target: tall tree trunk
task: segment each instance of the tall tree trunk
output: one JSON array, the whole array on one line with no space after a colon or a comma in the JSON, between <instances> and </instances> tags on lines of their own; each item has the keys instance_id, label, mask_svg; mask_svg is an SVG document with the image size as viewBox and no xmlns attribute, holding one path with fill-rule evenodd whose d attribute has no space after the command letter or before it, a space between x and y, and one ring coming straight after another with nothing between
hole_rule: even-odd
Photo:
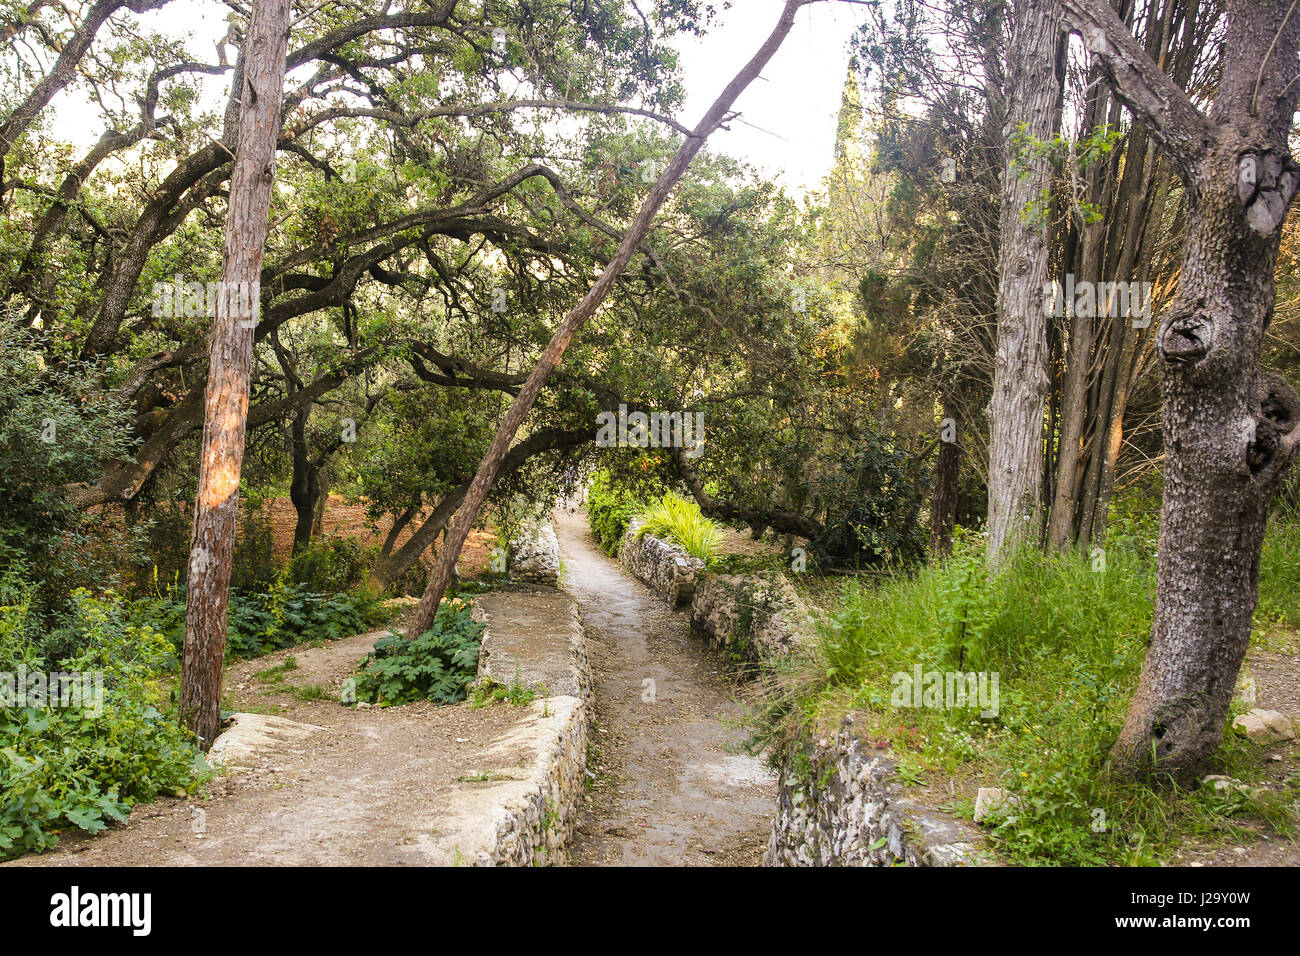
<instances>
[{"instance_id":1,"label":"tall tree trunk","mask_svg":"<svg viewBox=\"0 0 1300 956\"><path fill-rule=\"evenodd\" d=\"M1089 406L1089 389L1096 333L1095 319L1063 298L1070 329L1065 358L1065 376L1062 385L1060 424L1057 438L1055 482L1047 532L1047 543L1051 548L1062 549L1075 543L1077 512L1084 468L1084 447ZM1077 280L1095 281L1100 278L1105 229L1102 222L1077 221L1072 230L1062 268ZM1087 172L1088 202L1099 207L1107 197L1109 163L1096 163ZM1108 101L1103 91L1094 88L1088 99L1082 131L1085 136L1096 132Z\"/></svg>"},{"instance_id":2,"label":"tall tree trunk","mask_svg":"<svg viewBox=\"0 0 1300 956\"><path fill-rule=\"evenodd\" d=\"M1284 217L1300 183L1300 170L1289 155L1288 140L1298 96L1300 25L1293 0L1229 0L1222 78L1207 120L1133 39L1105 0L1063 0L1073 27L1101 60L1118 94L1148 124L1187 184L1187 232L1179 291L1155 334L1162 375L1166 464L1155 613L1150 646L1125 724L1110 756L1116 773L1194 783L1221 741L1234 684L1249 641L1267 513L1300 441L1300 397L1278 377L1259 372L1260 346L1275 303L1274 270Z\"/></svg>"},{"instance_id":3,"label":"tall tree trunk","mask_svg":"<svg viewBox=\"0 0 1300 956\"><path fill-rule=\"evenodd\" d=\"M950 435L942 432L935 470L934 490L931 509L931 530L930 551L932 560L950 556L952 549L952 536L956 521L959 497L960 461L961 454L959 442L960 426L955 403L945 400L942 407L945 427L951 427Z\"/></svg>"},{"instance_id":4,"label":"tall tree trunk","mask_svg":"<svg viewBox=\"0 0 1300 956\"><path fill-rule=\"evenodd\" d=\"M779 22L759 50L727 86L692 133L685 140L642 205L614 255L587 294L563 320L505 416L447 534L424 593L408 628L413 637L428 630L453 574L459 554L514 437L553 369L557 366L574 335L601 304L650 229L658 209L711 133L728 118L733 103L773 56L792 27L798 10L813 0L786 0Z\"/></svg>"},{"instance_id":5,"label":"tall tree trunk","mask_svg":"<svg viewBox=\"0 0 1300 956\"><path fill-rule=\"evenodd\" d=\"M1017 0L1008 60L1009 100L1005 130L1006 151L1000 227L999 310L990 429L988 546L990 562L997 564L1020 540L1037 538L1041 524L1044 457L1044 416L1048 381L1046 321L1043 292L1048 273L1049 243L1046 223L1032 211L1041 210L1051 182L1051 161L1032 147L1056 136L1061 116L1062 82L1059 71L1062 31L1059 0Z\"/></svg>"},{"instance_id":6,"label":"tall tree trunk","mask_svg":"<svg viewBox=\"0 0 1300 956\"><path fill-rule=\"evenodd\" d=\"M219 304L210 335L210 360L205 396L205 414L187 590L187 606L180 699L180 719L207 750L218 734L230 578L247 414L253 335L259 296L236 294L239 289L257 290L266 240L289 28L290 0L255 0L247 37L239 130L230 187Z\"/></svg>"},{"instance_id":7,"label":"tall tree trunk","mask_svg":"<svg viewBox=\"0 0 1300 956\"><path fill-rule=\"evenodd\" d=\"M307 425L312 405L308 403L299 408L291 421L291 455L292 469L290 485L290 499L295 509L296 518L292 550L295 555L308 546L314 531L316 506L321 496L320 470L312 458L307 439Z\"/></svg>"}]
</instances>

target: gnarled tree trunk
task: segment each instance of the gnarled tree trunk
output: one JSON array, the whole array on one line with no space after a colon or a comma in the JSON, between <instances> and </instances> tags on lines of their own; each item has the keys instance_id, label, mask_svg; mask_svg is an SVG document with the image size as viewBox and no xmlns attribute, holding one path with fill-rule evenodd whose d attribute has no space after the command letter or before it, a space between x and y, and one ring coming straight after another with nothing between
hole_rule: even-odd
<instances>
[{"instance_id":1,"label":"gnarled tree trunk","mask_svg":"<svg viewBox=\"0 0 1300 956\"><path fill-rule=\"evenodd\" d=\"M1151 126L1153 135L1175 162L1187 187L1187 234L1179 289L1156 334L1163 388L1166 465L1155 616L1150 646L1129 715L1111 756L1113 769L1122 774L1194 783L1221 740L1235 681L1248 645L1268 509L1300 442L1300 398L1279 378L1259 371L1260 344L1274 308L1274 271L1283 221L1300 179L1286 146L1296 106L1300 18L1291 0L1229 0L1223 74L1210 116L1204 117L1136 43L1105 0L1063 0L1071 22L1103 64L1118 95Z\"/></svg>"}]
</instances>

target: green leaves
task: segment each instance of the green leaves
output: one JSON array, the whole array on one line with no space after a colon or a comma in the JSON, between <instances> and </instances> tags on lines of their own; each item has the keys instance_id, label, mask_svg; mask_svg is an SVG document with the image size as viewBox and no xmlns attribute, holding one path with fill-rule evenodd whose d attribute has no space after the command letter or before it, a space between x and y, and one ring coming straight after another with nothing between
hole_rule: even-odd
<instances>
[{"instance_id":1,"label":"green leaves","mask_svg":"<svg viewBox=\"0 0 1300 956\"><path fill-rule=\"evenodd\" d=\"M356 699L384 706L427 700L439 703L454 703L466 698L469 684L475 679L484 626L471 619L471 605L454 598L443 602L436 615L433 628L413 640L393 633L377 641L356 678Z\"/></svg>"},{"instance_id":2,"label":"green leaves","mask_svg":"<svg viewBox=\"0 0 1300 956\"><path fill-rule=\"evenodd\" d=\"M675 542L693 556L705 562L706 566L711 566L724 539L722 527L703 515L698 504L670 491L654 504L646 508L640 515L644 523L637 534L649 534Z\"/></svg>"},{"instance_id":3,"label":"green leaves","mask_svg":"<svg viewBox=\"0 0 1300 956\"><path fill-rule=\"evenodd\" d=\"M40 659L27 652L22 659L29 669L102 673L102 709L74 705L59 707L12 706L0 708L0 859L46 849L57 843L57 832L73 827L95 834L113 822L125 822L133 803L152 800L158 793L189 789L204 766L189 734L180 728L155 679L172 650L158 630L133 621L128 609L111 593L99 597L80 590L74 594L69 628L76 637L77 653L58 661ZM0 616L0 659L10 661L15 634L31 623L25 603L7 605Z\"/></svg>"},{"instance_id":4,"label":"green leaves","mask_svg":"<svg viewBox=\"0 0 1300 956\"><path fill-rule=\"evenodd\" d=\"M382 618L383 612L377 600L363 593L320 593L300 584L290 584L282 578L266 592L232 592L227 619L227 655L232 658L253 657L315 639L335 640L365 631ZM180 651L184 635L185 591L184 587L172 587L153 597L136 601L129 607L132 620L149 626L165 636L176 653ZM311 573L326 577L338 569L326 562L326 567L311 564Z\"/></svg>"}]
</instances>

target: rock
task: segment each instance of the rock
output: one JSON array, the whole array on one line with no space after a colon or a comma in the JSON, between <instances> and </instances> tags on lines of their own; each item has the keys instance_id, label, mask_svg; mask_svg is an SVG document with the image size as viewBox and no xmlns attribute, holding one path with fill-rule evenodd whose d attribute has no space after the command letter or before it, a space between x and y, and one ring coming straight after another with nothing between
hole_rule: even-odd
<instances>
[{"instance_id":1,"label":"rock","mask_svg":"<svg viewBox=\"0 0 1300 956\"><path fill-rule=\"evenodd\" d=\"M1019 802L1019 798L1000 788L979 788L976 795L974 814L974 822L981 823L995 810L1000 810L1014 805Z\"/></svg>"},{"instance_id":2,"label":"rock","mask_svg":"<svg viewBox=\"0 0 1300 956\"><path fill-rule=\"evenodd\" d=\"M1240 781L1222 774L1213 774L1202 777L1201 784L1211 786L1217 791L1238 792L1256 798L1260 793L1259 789L1252 788Z\"/></svg>"},{"instance_id":3,"label":"rock","mask_svg":"<svg viewBox=\"0 0 1300 956\"><path fill-rule=\"evenodd\" d=\"M1246 736L1250 740L1262 743L1270 743L1296 739L1296 734L1291 721L1284 715L1276 711L1260 709L1256 708L1236 718L1233 722L1233 728Z\"/></svg>"},{"instance_id":4,"label":"rock","mask_svg":"<svg viewBox=\"0 0 1300 956\"><path fill-rule=\"evenodd\" d=\"M252 767L267 756L285 751L323 728L313 725L276 716L241 712L234 715L229 726L214 742L207 755L208 763L213 766Z\"/></svg>"},{"instance_id":5,"label":"rock","mask_svg":"<svg viewBox=\"0 0 1300 956\"><path fill-rule=\"evenodd\" d=\"M509 569L511 578L515 580L554 586L558 583L560 561L558 543L553 525L549 522L538 524L529 522L522 527L509 544Z\"/></svg>"}]
</instances>

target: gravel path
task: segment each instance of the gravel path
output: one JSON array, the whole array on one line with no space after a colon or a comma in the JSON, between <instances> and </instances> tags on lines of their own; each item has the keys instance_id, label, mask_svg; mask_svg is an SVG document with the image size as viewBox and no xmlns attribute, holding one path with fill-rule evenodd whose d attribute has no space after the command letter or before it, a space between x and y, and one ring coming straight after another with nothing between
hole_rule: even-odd
<instances>
[{"instance_id":1,"label":"gravel path","mask_svg":"<svg viewBox=\"0 0 1300 956\"><path fill-rule=\"evenodd\" d=\"M578 598L593 671L596 726L590 763L596 778L580 817L569 858L574 865L759 865L766 847L775 803L775 780L761 761L737 752L745 734L735 726L740 713L721 658L690 635L687 615L673 610L595 545L583 514L556 513L555 521L564 567L563 586Z\"/></svg>"}]
</instances>

